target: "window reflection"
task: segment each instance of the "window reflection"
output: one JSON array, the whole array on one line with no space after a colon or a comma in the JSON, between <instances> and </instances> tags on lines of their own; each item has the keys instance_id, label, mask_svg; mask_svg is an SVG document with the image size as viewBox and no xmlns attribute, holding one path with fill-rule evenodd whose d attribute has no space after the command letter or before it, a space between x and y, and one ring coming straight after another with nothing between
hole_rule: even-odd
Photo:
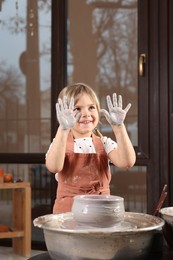
<instances>
[{"instance_id":1,"label":"window reflection","mask_svg":"<svg viewBox=\"0 0 173 260\"><path fill-rule=\"evenodd\" d=\"M112 175L111 184L111 194L118 195L124 198L124 202L126 211L135 212L142 212L146 213L147 211L147 200L146 189L146 185L147 167L143 166L135 166L128 170L127 171L118 169L115 166L111 165L111 171Z\"/></svg>"},{"instance_id":2,"label":"window reflection","mask_svg":"<svg viewBox=\"0 0 173 260\"><path fill-rule=\"evenodd\" d=\"M84 82L92 86L96 91L101 102L101 106L106 109L105 96L114 92L123 96L123 103L124 107L130 102L132 106L129 112L126 121L127 128L131 139L134 145L137 146L137 60L137 1L118 1L75 0L73 1L68 1L68 82ZM101 132L110 137L112 132L103 117L100 127Z\"/></svg>"},{"instance_id":3,"label":"window reflection","mask_svg":"<svg viewBox=\"0 0 173 260\"><path fill-rule=\"evenodd\" d=\"M126 107L128 103L132 103L125 122L131 140L134 146L138 146L138 90L137 73L138 41L137 29L138 19L137 0L74 0L68 2L68 30L67 34L68 38L68 83L79 82L85 82L95 89L101 103L101 107L107 109L105 99L106 95L110 95L114 92L123 96L123 107ZM124 197L126 210L129 211L146 212L147 208L146 201L146 179L147 167L136 166L129 170L125 171L116 168L115 166L111 165L112 180L111 181L111 194L118 195ZM107 123L104 117L103 117L99 126L101 133L114 139L111 127Z\"/></svg>"},{"instance_id":4,"label":"window reflection","mask_svg":"<svg viewBox=\"0 0 173 260\"><path fill-rule=\"evenodd\" d=\"M7 0L1 2L0 21L1 32L0 37L1 44L0 61L0 89L1 93L0 98L0 152L10 153L13 152L18 153L45 152L50 142L50 66L51 16L51 0L42 1L28 0L19 0L13 1ZM41 138L47 138L42 141Z\"/></svg>"}]
</instances>

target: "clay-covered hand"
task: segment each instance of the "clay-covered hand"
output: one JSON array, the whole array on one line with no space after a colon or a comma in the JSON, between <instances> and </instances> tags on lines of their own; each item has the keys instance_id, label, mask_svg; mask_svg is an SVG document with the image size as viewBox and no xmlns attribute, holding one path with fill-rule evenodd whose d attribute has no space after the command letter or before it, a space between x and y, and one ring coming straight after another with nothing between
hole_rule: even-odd
<instances>
[{"instance_id":1,"label":"clay-covered hand","mask_svg":"<svg viewBox=\"0 0 173 260\"><path fill-rule=\"evenodd\" d=\"M126 107L124 110L122 107L122 97L120 94L117 99L117 97L116 93L113 93L113 97L112 102L110 96L108 96L106 97L107 101L107 104L109 112L107 110L103 109L101 109L101 111L104 115L109 123L109 124L114 125L119 125L123 124L124 121L127 113L131 106L130 102Z\"/></svg>"},{"instance_id":2,"label":"clay-covered hand","mask_svg":"<svg viewBox=\"0 0 173 260\"><path fill-rule=\"evenodd\" d=\"M59 98L57 103L56 104L56 113L58 121L60 125L63 130L67 130L73 127L79 118L80 117L80 113L76 113L75 116L73 111L74 107L74 100L72 97L70 101L69 108L68 105L67 98L68 97L64 96L63 100Z\"/></svg>"}]
</instances>

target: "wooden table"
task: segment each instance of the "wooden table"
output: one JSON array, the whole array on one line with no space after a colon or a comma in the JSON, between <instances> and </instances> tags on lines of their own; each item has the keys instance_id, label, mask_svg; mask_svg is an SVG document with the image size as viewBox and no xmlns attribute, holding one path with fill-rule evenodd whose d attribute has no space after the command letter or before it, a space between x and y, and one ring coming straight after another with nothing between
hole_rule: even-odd
<instances>
[{"instance_id":1,"label":"wooden table","mask_svg":"<svg viewBox=\"0 0 173 260\"><path fill-rule=\"evenodd\" d=\"M0 238L12 238L13 246L13 252L16 254L24 256L30 256L31 250L31 190L30 183L28 182L19 182L17 183L0 183L0 189L11 189L12 191L12 231L6 232L0 232Z\"/></svg>"}]
</instances>

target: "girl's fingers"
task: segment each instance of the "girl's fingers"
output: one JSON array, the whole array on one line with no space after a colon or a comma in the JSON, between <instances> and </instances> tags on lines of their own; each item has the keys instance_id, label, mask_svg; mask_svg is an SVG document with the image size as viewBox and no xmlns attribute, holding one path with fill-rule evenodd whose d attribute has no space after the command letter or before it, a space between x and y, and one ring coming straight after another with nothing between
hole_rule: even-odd
<instances>
[{"instance_id":1,"label":"girl's fingers","mask_svg":"<svg viewBox=\"0 0 173 260\"><path fill-rule=\"evenodd\" d=\"M117 94L115 93L113 93L113 106L116 107L117 107L118 103L117 105Z\"/></svg>"},{"instance_id":2,"label":"girl's fingers","mask_svg":"<svg viewBox=\"0 0 173 260\"><path fill-rule=\"evenodd\" d=\"M118 107L122 109L122 96L120 94L118 97Z\"/></svg>"},{"instance_id":3,"label":"girl's fingers","mask_svg":"<svg viewBox=\"0 0 173 260\"><path fill-rule=\"evenodd\" d=\"M61 98L59 98L58 100L59 106L59 108L62 112L64 109L63 103Z\"/></svg>"},{"instance_id":4,"label":"girl's fingers","mask_svg":"<svg viewBox=\"0 0 173 260\"><path fill-rule=\"evenodd\" d=\"M110 112L113 108L113 106L110 96L108 96L106 97L107 101L107 105Z\"/></svg>"},{"instance_id":5,"label":"girl's fingers","mask_svg":"<svg viewBox=\"0 0 173 260\"><path fill-rule=\"evenodd\" d=\"M67 96L64 96L63 101L64 109L68 109L68 105L67 102L68 104Z\"/></svg>"},{"instance_id":6,"label":"girl's fingers","mask_svg":"<svg viewBox=\"0 0 173 260\"><path fill-rule=\"evenodd\" d=\"M70 100L69 109L72 110L73 110L74 106L74 98L71 98Z\"/></svg>"},{"instance_id":7,"label":"girl's fingers","mask_svg":"<svg viewBox=\"0 0 173 260\"><path fill-rule=\"evenodd\" d=\"M124 110L126 113L128 112L131 106L131 103L129 103Z\"/></svg>"}]
</instances>

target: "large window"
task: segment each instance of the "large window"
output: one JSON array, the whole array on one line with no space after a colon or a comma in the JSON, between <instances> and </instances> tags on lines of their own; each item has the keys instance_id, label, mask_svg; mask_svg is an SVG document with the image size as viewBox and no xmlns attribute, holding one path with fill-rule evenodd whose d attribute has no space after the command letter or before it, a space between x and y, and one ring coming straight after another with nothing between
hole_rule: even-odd
<instances>
[{"instance_id":1,"label":"large window","mask_svg":"<svg viewBox=\"0 0 173 260\"><path fill-rule=\"evenodd\" d=\"M50 1L18 0L14 1L6 0L1 2L0 21L1 32L0 35L1 48L0 55L0 153L36 153L45 152L50 141L50 89L51 59L50 55L51 37L51 16Z\"/></svg>"},{"instance_id":2,"label":"large window","mask_svg":"<svg viewBox=\"0 0 173 260\"><path fill-rule=\"evenodd\" d=\"M32 219L40 215L51 213L51 179L50 174L45 167L43 157L49 146L51 137L51 102L50 98L51 88L51 0L13 0L0 1L0 78L0 153L7 163L5 163L1 160L0 168L3 168L5 173L13 173L13 181L27 181L31 183L32 193ZM9 191L0 191L0 209L0 215L1 223L11 226L11 203ZM43 235L41 231L33 227L32 240L43 240ZM34 163L36 156L38 163Z\"/></svg>"},{"instance_id":3,"label":"large window","mask_svg":"<svg viewBox=\"0 0 173 260\"><path fill-rule=\"evenodd\" d=\"M123 96L123 108L129 103L133 103L127 115L125 123L131 140L134 146L138 147L138 54L138 0L125 0L121 1L117 0L68 0L68 26L67 37L68 41L67 56L67 83L78 82L83 82L89 84L96 92L99 98L102 107L107 109L106 100L106 95L111 95L115 92ZM111 166L112 177L111 184L111 193L123 196L125 201L126 210L131 211L146 212L147 208L146 203L146 179L147 167L136 166L128 171L124 171L116 168L115 166ZM99 128L102 134L115 139L113 131L103 116Z\"/></svg>"},{"instance_id":4,"label":"large window","mask_svg":"<svg viewBox=\"0 0 173 260\"><path fill-rule=\"evenodd\" d=\"M75 0L73 1L68 1L68 82L85 82L94 88L98 95L102 107L106 108L105 99L106 95L111 94L115 92L123 96L123 104L124 108L131 101L132 106L126 119L126 124L129 134L134 145L137 146L138 142L137 129L138 106L137 69L137 14L137 0L125 1L114 0L107 1L85 0ZM109 126L102 117L102 124L99 126L102 133L110 136L112 132Z\"/></svg>"}]
</instances>

